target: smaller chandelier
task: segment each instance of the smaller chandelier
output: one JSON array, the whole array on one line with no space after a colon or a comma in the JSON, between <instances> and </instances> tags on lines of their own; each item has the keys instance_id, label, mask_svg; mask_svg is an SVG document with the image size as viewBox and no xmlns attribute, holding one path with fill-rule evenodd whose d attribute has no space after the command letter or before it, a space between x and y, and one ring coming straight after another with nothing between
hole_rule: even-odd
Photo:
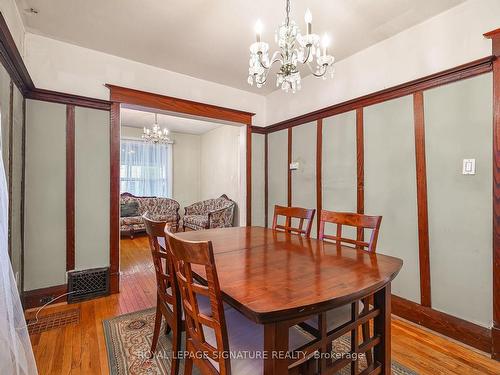
<instances>
[{"instance_id":1,"label":"smaller chandelier","mask_svg":"<svg viewBox=\"0 0 500 375\"><path fill-rule=\"evenodd\" d=\"M157 114L155 114L155 121L151 129L144 127L142 137L144 141L155 144L162 144L169 143L172 141L169 137L169 130L165 128L161 130L158 124Z\"/></svg>"},{"instance_id":2,"label":"smaller chandelier","mask_svg":"<svg viewBox=\"0 0 500 375\"><path fill-rule=\"evenodd\" d=\"M312 33L312 15L308 8L305 15L305 20L307 27L307 33L302 35L296 23L290 19L290 0L286 0L286 18L276 31L275 38L279 49L269 58L269 44L261 41L262 23L258 20L255 27L257 41L250 46L250 54L248 83L252 86L254 82L259 89L266 83L268 74L273 64L279 63L280 67L277 73L276 86L287 92L291 89L294 93L301 88L301 78L299 70L299 65L307 65L313 75L325 79L329 73L333 78L334 68L334 57L328 54L329 37L325 34L321 42L319 35Z\"/></svg>"}]
</instances>

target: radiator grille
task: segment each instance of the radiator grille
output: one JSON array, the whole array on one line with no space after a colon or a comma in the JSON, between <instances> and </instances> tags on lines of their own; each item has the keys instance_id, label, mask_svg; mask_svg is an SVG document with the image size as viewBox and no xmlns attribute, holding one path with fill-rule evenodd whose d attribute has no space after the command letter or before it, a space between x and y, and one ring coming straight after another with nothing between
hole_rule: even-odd
<instances>
[{"instance_id":1,"label":"radiator grille","mask_svg":"<svg viewBox=\"0 0 500 375\"><path fill-rule=\"evenodd\" d=\"M104 268L100 268L78 271L72 271L68 273L68 290L70 294L68 296L68 303L73 303L102 296L109 294L109 267Z\"/></svg>"}]
</instances>

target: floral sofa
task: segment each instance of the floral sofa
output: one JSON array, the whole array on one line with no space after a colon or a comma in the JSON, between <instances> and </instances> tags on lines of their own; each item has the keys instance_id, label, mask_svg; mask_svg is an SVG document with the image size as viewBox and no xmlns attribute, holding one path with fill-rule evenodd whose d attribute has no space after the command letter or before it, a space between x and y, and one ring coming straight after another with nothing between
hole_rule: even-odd
<instances>
[{"instance_id":1,"label":"floral sofa","mask_svg":"<svg viewBox=\"0 0 500 375\"><path fill-rule=\"evenodd\" d=\"M147 212L149 217L153 220L160 221L165 221L174 224L177 228L180 216L178 212L180 207L179 203L173 199L157 197L138 197L128 193L121 193L121 207L120 228L121 234L127 234L132 238L136 232L145 231L145 226L142 219L142 215ZM133 210L130 210L130 206L132 206ZM126 211L136 211L134 212L124 212Z\"/></svg>"},{"instance_id":2,"label":"floral sofa","mask_svg":"<svg viewBox=\"0 0 500 375\"><path fill-rule=\"evenodd\" d=\"M187 228L194 230L200 230L212 228L233 227L234 211L237 204L224 194L215 199L210 199L195 203L189 206L185 207L185 213L183 219L183 231Z\"/></svg>"}]
</instances>

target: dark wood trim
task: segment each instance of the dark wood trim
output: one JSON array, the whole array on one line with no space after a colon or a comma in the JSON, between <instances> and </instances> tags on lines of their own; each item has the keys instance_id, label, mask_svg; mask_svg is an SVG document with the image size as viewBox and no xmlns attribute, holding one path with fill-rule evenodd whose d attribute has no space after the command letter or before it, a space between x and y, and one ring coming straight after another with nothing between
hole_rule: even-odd
<instances>
[{"instance_id":1,"label":"dark wood trim","mask_svg":"<svg viewBox=\"0 0 500 375\"><path fill-rule=\"evenodd\" d=\"M492 340L492 358L500 360L500 59L500 28L483 35L486 37L492 39L492 51L497 57L493 64L493 147L493 172L493 183L492 206L493 221L492 225L493 241L492 252L493 274L493 317Z\"/></svg>"},{"instance_id":2,"label":"dark wood trim","mask_svg":"<svg viewBox=\"0 0 500 375\"><path fill-rule=\"evenodd\" d=\"M13 209L12 205L13 191L13 129L13 86L13 82L11 78L9 85L9 102L8 127L9 131L8 138L8 167L7 169L8 177L7 181L8 185L8 255L12 260L12 215Z\"/></svg>"},{"instance_id":3,"label":"dark wood trim","mask_svg":"<svg viewBox=\"0 0 500 375\"><path fill-rule=\"evenodd\" d=\"M392 297L392 313L403 318L418 324L449 337L488 353L491 353L491 334L490 330L470 322L464 320L416 303L394 295Z\"/></svg>"},{"instance_id":4,"label":"dark wood trim","mask_svg":"<svg viewBox=\"0 0 500 375\"><path fill-rule=\"evenodd\" d=\"M22 162L21 193L21 206L20 210L21 220L21 265L20 276L21 290L24 297L24 268L25 258L24 254L25 246L25 190L26 168L26 100L27 99L23 98L22 105L22 114L23 118L22 125ZM24 301L24 298L21 299Z\"/></svg>"},{"instance_id":5,"label":"dark wood trim","mask_svg":"<svg viewBox=\"0 0 500 375\"><path fill-rule=\"evenodd\" d=\"M321 215L322 207L322 137L323 121L324 120L320 119L317 121L316 134L316 182L317 218L317 237L319 237L320 227L319 223L319 219Z\"/></svg>"},{"instance_id":6,"label":"dark wood trim","mask_svg":"<svg viewBox=\"0 0 500 375\"><path fill-rule=\"evenodd\" d=\"M252 126L251 130L253 134L254 133L261 134L266 134L267 132L265 127L256 126Z\"/></svg>"},{"instance_id":7,"label":"dark wood trim","mask_svg":"<svg viewBox=\"0 0 500 375\"><path fill-rule=\"evenodd\" d=\"M435 87L482 74L492 70L492 63L495 58L494 56L490 56L449 69L421 78L376 92L337 104L299 116L294 118L279 122L265 128L267 132L274 132L317 120L371 105L404 96Z\"/></svg>"},{"instance_id":8,"label":"dark wood trim","mask_svg":"<svg viewBox=\"0 0 500 375\"><path fill-rule=\"evenodd\" d=\"M247 136L246 139L246 225L251 227L252 219L252 128L251 124L247 124L246 128L246 132Z\"/></svg>"},{"instance_id":9,"label":"dark wood trim","mask_svg":"<svg viewBox=\"0 0 500 375\"><path fill-rule=\"evenodd\" d=\"M268 172L269 164L268 157L269 159L268 152L268 135L267 133L263 136L265 137L264 144L265 149L264 152L264 205L265 211L264 215L265 227L268 227L269 222L268 211L269 206L268 187Z\"/></svg>"},{"instance_id":10,"label":"dark wood trim","mask_svg":"<svg viewBox=\"0 0 500 375\"><path fill-rule=\"evenodd\" d=\"M491 337L492 335L491 341L492 351L491 355L494 360L500 361L500 328L493 326L491 329Z\"/></svg>"},{"instance_id":11,"label":"dark wood trim","mask_svg":"<svg viewBox=\"0 0 500 375\"><path fill-rule=\"evenodd\" d=\"M357 213L364 214L364 131L363 108L358 108L356 111L356 142L357 164ZM357 241L363 241L364 236L364 232L362 228L357 228Z\"/></svg>"},{"instance_id":12,"label":"dark wood trim","mask_svg":"<svg viewBox=\"0 0 500 375\"><path fill-rule=\"evenodd\" d=\"M21 56L4 18L0 12L0 61L6 69L14 83L19 89L23 95L24 95L35 87Z\"/></svg>"},{"instance_id":13,"label":"dark wood trim","mask_svg":"<svg viewBox=\"0 0 500 375\"><path fill-rule=\"evenodd\" d=\"M498 56L496 57L500 56L500 28L497 29L493 30L484 34L483 33L484 37L492 40L492 49L493 55Z\"/></svg>"},{"instance_id":14,"label":"dark wood trim","mask_svg":"<svg viewBox=\"0 0 500 375\"><path fill-rule=\"evenodd\" d=\"M75 270L75 107L72 105L67 105L66 108L66 271Z\"/></svg>"},{"instance_id":15,"label":"dark wood trim","mask_svg":"<svg viewBox=\"0 0 500 375\"><path fill-rule=\"evenodd\" d=\"M64 93L48 90L35 88L26 93L26 98L30 99L50 102L76 106L109 111L111 107L111 102L109 101L82 96Z\"/></svg>"},{"instance_id":16,"label":"dark wood trim","mask_svg":"<svg viewBox=\"0 0 500 375\"><path fill-rule=\"evenodd\" d=\"M500 60L497 59L494 63L493 76L493 159L493 250L493 325L495 329L493 334L495 347L494 348L494 358L500 360L500 339L499 335L500 325Z\"/></svg>"},{"instance_id":17,"label":"dark wood trim","mask_svg":"<svg viewBox=\"0 0 500 375\"><path fill-rule=\"evenodd\" d=\"M212 105L158 94L118 86L110 84L106 84L110 91L110 101L121 103L127 107L134 108L152 108L195 116L197 116L245 124L251 124L253 113Z\"/></svg>"},{"instance_id":18,"label":"dark wood trim","mask_svg":"<svg viewBox=\"0 0 500 375\"><path fill-rule=\"evenodd\" d=\"M431 308L431 280L430 267L429 244L428 212L427 193L426 161L425 148L425 133L423 92L419 91L413 95L414 123L416 166L417 198L418 222L419 256L420 280L421 305Z\"/></svg>"},{"instance_id":19,"label":"dark wood trim","mask_svg":"<svg viewBox=\"0 0 500 375\"><path fill-rule=\"evenodd\" d=\"M491 39L500 37L500 28L498 28L491 31L485 33L482 35L486 38Z\"/></svg>"},{"instance_id":20,"label":"dark wood trim","mask_svg":"<svg viewBox=\"0 0 500 375\"><path fill-rule=\"evenodd\" d=\"M120 220L120 129L120 103L112 103L110 114L110 293L119 293L119 287L120 283L119 276L120 267L119 263L120 231L119 218Z\"/></svg>"},{"instance_id":21,"label":"dark wood trim","mask_svg":"<svg viewBox=\"0 0 500 375\"><path fill-rule=\"evenodd\" d=\"M292 141L293 137L292 132L292 128L288 128L287 149L287 200L287 204L290 208L292 205L292 172L290 169L290 164L292 161Z\"/></svg>"},{"instance_id":22,"label":"dark wood trim","mask_svg":"<svg viewBox=\"0 0 500 375\"><path fill-rule=\"evenodd\" d=\"M60 285L43 288L38 289L29 291L25 291L23 295L23 305L24 309L39 307L45 304L48 300L56 298L66 293L68 289L66 284ZM53 302L62 302L67 301L67 297L62 297Z\"/></svg>"}]
</instances>

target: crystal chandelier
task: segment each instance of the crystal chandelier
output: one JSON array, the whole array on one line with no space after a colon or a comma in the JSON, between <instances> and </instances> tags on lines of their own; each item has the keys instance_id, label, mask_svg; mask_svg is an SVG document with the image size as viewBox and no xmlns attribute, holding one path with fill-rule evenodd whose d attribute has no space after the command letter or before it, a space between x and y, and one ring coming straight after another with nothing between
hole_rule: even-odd
<instances>
[{"instance_id":1,"label":"crystal chandelier","mask_svg":"<svg viewBox=\"0 0 500 375\"><path fill-rule=\"evenodd\" d=\"M305 21L307 25L307 34L302 35L296 23L290 19L290 0L286 0L286 20L281 24L276 32L275 39L280 49L269 58L269 44L261 41L262 23L258 20L255 27L256 35L256 42L250 45L250 54L248 83L253 86L254 82L259 89L267 82L267 76L273 64L278 62L280 66L277 76L276 86L287 92L291 89L294 93L301 88L301 79L298 65L307 65L313 75L325 79L329 73L333 77L334 69L334 57L328 54L329 37L325 34L320 44L320 37L312 32L312 15L308 8L305 14Z\"/></svg>"},{"instance_id":2,"label":"crystal chandelier","mask_svg":"<svg viewBox=\"0 0 500 375\"><path fill-rule=\"evenodd\" d=\"M158 144L158 143L163 144L172 142L168 136L169 132L165 127L162 131L158 124L158 120L156 112L155 114L155 121L151 129L144 127L142 137L142 139L149 143Z\"/></svg>"}]
</instances>

